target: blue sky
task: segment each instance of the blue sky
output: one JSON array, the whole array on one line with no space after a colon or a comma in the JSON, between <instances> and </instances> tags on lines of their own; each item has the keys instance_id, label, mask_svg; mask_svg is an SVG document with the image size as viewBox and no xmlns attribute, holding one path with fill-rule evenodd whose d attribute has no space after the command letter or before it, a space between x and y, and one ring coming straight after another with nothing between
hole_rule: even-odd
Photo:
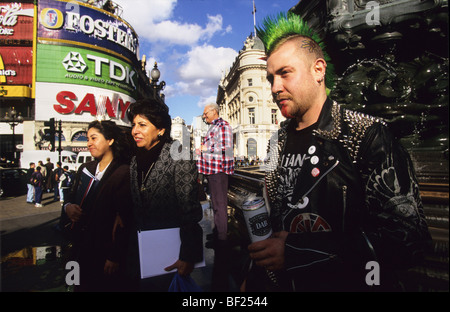
<instances>
[{"instance_id":1,"label":"blue sky","mask_svg":"<svg viewBox=\"0 0 450 312\"><path fill-rule=\"evenodd\" d=\"M161 79L167 83L163 92L172 118L179 116L185 120L186 124L192 124L193 118L202 114L204 104L211 101L215 102L217 91L217 87L223 72L229 69L234 61L245 40L253 31L253 0L113 0L123 8L122 17L131 24L139 36L140 48L140 56L145 55L147 59L147 70L151 69L156 61L161 72ZM298 3L298 0L255 0L256 12L256 25L260 25L264 17L286 11Z\"/></svg>"}]
</instances>

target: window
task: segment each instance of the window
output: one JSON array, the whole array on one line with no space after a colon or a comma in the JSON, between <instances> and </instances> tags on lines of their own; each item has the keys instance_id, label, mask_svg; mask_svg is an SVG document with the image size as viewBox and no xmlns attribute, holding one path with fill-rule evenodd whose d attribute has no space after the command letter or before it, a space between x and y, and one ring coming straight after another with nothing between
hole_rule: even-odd
<instances>
[{"instance_id":1,"label":"window","mask_svg":"<svg viewBox=\"0 0 450 312\"><path fill-rule=\"evenodd\" d=\"M93 157L91 156L79 156L79 163L83 163L88 162L93 160Z\"/></svg>"},{"instance_id":2,"label":"window","mask_svg":"<svg viewBox=\"0 0 450 312\"><path fill-rule=\"evenodd\" d=\"M253 86L252 79L247 79L248 81L248 85L249 87Z\"/></svg>"},{"instance_id":3,"label":"window","mask_svg":"<svg viewBox=\"0 0 450 312\"><path fill-rule=\"evenodd\" d=\"M248 100L250 103L253 102L254 98L251 96L249 96Z\"/></svg>"},{"instance_id":4,"label":"window","mask_svg":"<svg viewBox=\"0 0 450 312\"><path fill-rule=\"evenodd\" d=\"M271 118L272 124L278 124L277 115L277 111L276 109L272 109L271 112Z\"/></svg>"},{"instance_id":5,"label":"window","mask_svg":"<svg viewBox=\"0 0 450 312\"><path fill-rule=\"evenodd\" d=\"M77 132L72 138L72 142L87 142L88 140L87 136L87 132L85 131L79 131L81 132Z\"/></svg>"},{"instance_id":6,"label":"window","mask_svg":"<svg viewBox=\"0 0 450 312\"><path fill-rule=\"evenodd\" d=\"M250 108L248 109L249 117L249 124L255 124L255 108Z\"/></svg>"}]
</instances>

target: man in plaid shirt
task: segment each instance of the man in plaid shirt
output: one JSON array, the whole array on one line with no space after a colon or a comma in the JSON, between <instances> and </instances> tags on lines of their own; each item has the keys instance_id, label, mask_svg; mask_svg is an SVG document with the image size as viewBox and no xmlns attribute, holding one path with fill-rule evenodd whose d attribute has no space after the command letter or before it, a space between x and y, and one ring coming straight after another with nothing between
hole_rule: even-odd
<instances>
[{"instance_id":1,"label":"man in plaid shirt","mask_svg":"<svg viewBox=\"0 0 450 312\"><path fill-rule=\"evenodd\" d=\"M198 171L207 177L214 214L214 221L215 225L214 234L215 263L213 272L212 291L228 291L227 275L228 273L227 266L227 257L228 253L226 244L227 234L227 223L228 219L227 212L228 175L232 175L234 171L233 140L232 129L228 122L219 117L219 108L216 103L205 105L203 119L206 123L211 125L202 143L200 156L197 161Z\"/></svg>"},{"instance_id":2,"label":"man in plaid shirt","mask_svg":"<svg viewBox=\"0 0 450 312\"><path fill-rule=\"evenodd\" d=\"M218 106L215 104L211 104L205 107L203 117L206 122L211 125L202 143L202 153L197 163L200 173L207 175L211 175L220 173L224 173L231 176L234 172L233 141L232 129L228 122L219 117L218 112Z\"/></svg>"}]
</instances>

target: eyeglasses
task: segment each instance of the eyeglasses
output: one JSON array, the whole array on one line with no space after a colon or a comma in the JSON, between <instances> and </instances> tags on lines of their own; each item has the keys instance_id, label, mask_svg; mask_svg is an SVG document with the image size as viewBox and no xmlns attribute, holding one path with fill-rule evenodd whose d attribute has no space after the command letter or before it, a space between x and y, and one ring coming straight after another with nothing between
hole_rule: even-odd
<instances>
[{"instance_id":1,"label":"eyeglasses","mask_svg":"<svg viewBox=\"0 0 450 312\"><path fill-rule=\"evenodd\" d=\"M206 116L209 112L213 110L214 109L211 109L209 110L205 112L204 112L202 116Z\"/></svg>"}]
</instances>

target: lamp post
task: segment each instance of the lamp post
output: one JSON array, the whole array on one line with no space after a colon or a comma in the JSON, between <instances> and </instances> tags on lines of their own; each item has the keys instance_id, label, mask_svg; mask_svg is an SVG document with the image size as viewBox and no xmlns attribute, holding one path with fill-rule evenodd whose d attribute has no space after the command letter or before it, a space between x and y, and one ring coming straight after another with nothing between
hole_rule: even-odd
<instances>
[{"instance_id":1,"label":"lamp post","mask_svg":"<svg viewBox=\"0 0 450 312\"><path fill-rule=\"evenodd\" d=\"M158 85L158 81L160 77L160 72L158 68L157 67L157 62L155 62L154 67L151 71L150 74L151 82L151 86L153 90L153 95L156 100L157 96L161 98L164 103L164 95L161 96L160 91L163 90L166 84L165 81L161 81Z\"/></svg>"},{"instance_id":2,"label":"lamp post","mask_svg":"<svg viewBox=\"0 0 450 312\"><path fill-rule=\"evenodd\" d=\"M14 161L17 159L16 154L15 132L15 127L19 124L23 122L23 116L22 118L20 111L17 115L17 112L13 106L9 111L9 115L7 111L4 118L2 119L9 124L12 130L13 134L12 139L13 151L13 155Z\"/></svg>"}]
</instances>

